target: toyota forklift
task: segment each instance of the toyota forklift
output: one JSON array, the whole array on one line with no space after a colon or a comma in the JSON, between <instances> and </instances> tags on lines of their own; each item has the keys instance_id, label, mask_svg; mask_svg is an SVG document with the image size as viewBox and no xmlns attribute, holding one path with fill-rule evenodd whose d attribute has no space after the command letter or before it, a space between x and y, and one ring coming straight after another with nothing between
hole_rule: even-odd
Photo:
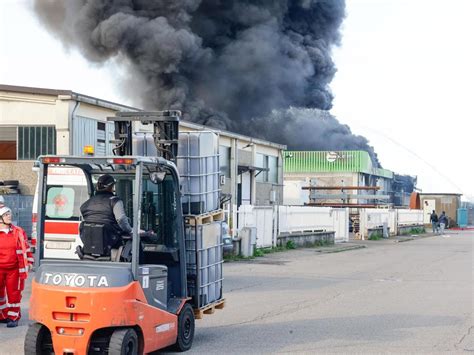
<instances>
[{"instance_id":1,"label":"toyota forklift","mask_svg":"<svg viewBox=\"0 0 474 355\"><path fill-rule=\"evenodd\" d=\"M191 348L194 336L195 320L191 299L188 295L184 230L178 171L176 165L180 111L147 112L121 113L107 120L115 121L116 155L106 157L44 156L39 157L39 200L37 230L38 237L35 258L36 271L32 286L30 305L30 319L34 322L27 331L24 350L28 354L142 354L171 346L181 352ZM58 167L81 169L87 182L88 198L93 195L98 177L107 173L114 177L116 194L124 201L124 206L133 228L132 236L124 236L125 243L114 256L106 242L107 226L96 224L82 225L78 232L77 210L85 200L68 187L49 186L47 182L48 169ZM88 240L74 259L44 258L45 234L55 227L47 224L50 215L61 218L80 234L82 240ZM132 155L132 126L134 121L154 125L154 142L158 156L149 157Z\"/></svg>"}]
</instances>

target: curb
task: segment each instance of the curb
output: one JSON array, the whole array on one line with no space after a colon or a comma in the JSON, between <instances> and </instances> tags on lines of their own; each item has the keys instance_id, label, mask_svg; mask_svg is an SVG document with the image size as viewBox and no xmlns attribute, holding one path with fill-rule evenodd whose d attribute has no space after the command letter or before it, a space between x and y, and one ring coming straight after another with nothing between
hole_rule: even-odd
<instances>
[{"instance_id":1,"label":"curb","mask_svg":"<svg viewBox=\"0 0 474 355\"><path fill-rule=\"evenodd\" d=\"M362 249L367 247L364 245L350 245L352 246L340 247L335 247L331 248L319 249L313 250L317 253L325 254L336 253L353 250Z\"/></svg>"},{"instance_id":2,"label":"curb","mask_svg":"<svg viewBox=\"0 0 474 355\"><path fill-rule=\"evenodd\" d=\"M415 240L415 238L413 237L406 237L408 238L398 239L393 242L397 243L401 243Z\"/></svg>"}]
</instances>

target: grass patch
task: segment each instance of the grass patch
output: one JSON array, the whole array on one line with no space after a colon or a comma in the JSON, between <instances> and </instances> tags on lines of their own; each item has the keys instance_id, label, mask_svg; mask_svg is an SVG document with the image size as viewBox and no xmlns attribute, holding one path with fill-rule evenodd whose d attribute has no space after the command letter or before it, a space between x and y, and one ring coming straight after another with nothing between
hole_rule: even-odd
<instances>
[{"instance_id":1,"label":"grass patch","mask_svg":"<svg viewBox=\"0 0 474 355\"><path fill-rule=\"evenodd\" d=\"M240 261L249 260L256 258L254 257L256 256L243 257L245 256L237 255L227 255L223 257L224 262Z\"/></svg>"},{"instance_id":2,"label":"grass patch","mask_svg":"<svg viewBox=\"0 0 474 355\"><path fill-rule=\"evenodd\" d=\"M327 240L318 240L320 241L316 241L313 245L315 247L322 247L332 245L334 244Z\"/></svg>"},{"instance_id":3,"label":"grass patch","mask_svg":"<svg viewBox=\"0 0 474 355\"><path fill-rule=\"evenodd\" d=\"M375 231L377 232L373 232L369 237L368 240L379 240L383 238L383 233L379 231Z\"/></svg>"},{"instance_id":4,"label":"grass patch","mask_svg":"<svg viewBox=\"0 0 474 355\"><path fill-rule=\"evenodd\" d=\"M266 256L264 255L296 249L297 247L294 241L290 240L283 246L279 246L267 248L256 248L252 256L248 257L244 257L239 255L228 255L224 256L224 262L240 261L249 260L256 258ZM320 247L325 246L332 245L332 243L326 240L317 241L309 247Z\"/></svg>"},{"instance_id":5,"label":"grass patch","mask_svg":"<svg viewBox=\"0 0 474 355\"><path fill-rule=\"evenodd\" d=\"M255 249L253 256L254 257L261 257L265 255L284 251L293 249L297 248L293 241L288 241L285 247L279 246L267 248L259 248Z\"/></svg>"},{"instance_id":6,"label":"grass patch","mask_svg":"<svg viewBox=\"0 0 474 355\"><path fill-rule=\"evenodd\" d=\"M405 235L418 234L422 234L426 233L425 228L423 227L413 227L409 229L403 229L400 235Z\"/></svg>"},{"instance_id":7,"label":"grass patch","mask_svg":"<svg viewBox=\"0 0 474 355\"><path fill-rule=\"evenodd\" d=\"M224 256L224 261L228 262L235 261L240 261L249 260L253 259L257 257L263 257L264 255L273 253L280 252L287 250L287 248L278 246L277 247L265 248L256 248L252 256L246 257L239 255L228 255Z\"/></svg>"},{"instance_id":8,"label":"grass patch","mask_svg":"<svg viewBox=\"0 0 474 355\"><path fill-rule=\"evenodd\" d=\"M253 256L256 257L261 257L265 255L265 253L261 250L263 249L257 248L254 251Z\"/></svg>"},{"instance_id":9,"label":"grass patch","mask_svg":"<svg viewBox=\"0 0 474 355\"><path fill-rule=\"evenodd\" d=\"M410 230L410 234L424 234L426 232L424 227L414 227L416 228L411 228Z\"/></svg>"},{"instance_id":10,"label":"grass patch","mask_svg":"<svg viewBox=\"0 0 474 355\"><path fill-rule=\"evenodd\" d=\"M263 254L269 254L277 252L281 252L286 250L286 248L280 246L276 246L278 247L264 248L260 249L262 250Z\"/></svg>"}]
</instances>

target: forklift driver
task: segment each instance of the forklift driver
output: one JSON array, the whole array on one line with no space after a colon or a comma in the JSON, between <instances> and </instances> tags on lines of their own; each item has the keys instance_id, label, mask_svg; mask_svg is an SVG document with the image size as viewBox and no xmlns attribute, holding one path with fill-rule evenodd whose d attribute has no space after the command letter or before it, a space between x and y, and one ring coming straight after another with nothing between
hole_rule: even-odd
<instances>
[{"instance_id":1,"label":"forklift driver","mask_svg":"<svg viewBox=\"0 0 474 355\"><path fill-rule=\"evenodd\" d=\"M97 182L95 195L88 199L80 208L83 219L80 229L80 234L84 247L77 247L77 253L81 259L106 260L119 261L123 246L123 236L132 234L132 228L125 213L123 201L114 194L115 179L110 174L105 174L100 176Z\"/></svg>"}]
</instances>

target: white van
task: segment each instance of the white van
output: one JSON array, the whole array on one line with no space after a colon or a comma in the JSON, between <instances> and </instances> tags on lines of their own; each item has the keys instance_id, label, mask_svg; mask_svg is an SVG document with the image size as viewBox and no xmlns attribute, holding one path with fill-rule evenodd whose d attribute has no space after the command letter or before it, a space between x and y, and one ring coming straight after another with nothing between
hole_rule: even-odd
<instances>
[{"instance_id":1,"label":"white van","mask_svg":"<svg viewBox=\"0 0 474 355\"><path fill-rule=\"evenodd\" d=\"M85 176L81 169L72 167L48 167L47 188L47 193L45 209L45 224L44 229L45 237L44 258L61 258L74 259L79 258L75 252L77 246L82 244L79 233L79 227L81 220L80 206L89 198L88 188L88 184ZM32 245L36 247L37 231L37 215L39 204L38 187L37 183L33 204L32 225ZM33 168L33 170L38 170L38 168Z\"/></svg>"}]
</instances>

